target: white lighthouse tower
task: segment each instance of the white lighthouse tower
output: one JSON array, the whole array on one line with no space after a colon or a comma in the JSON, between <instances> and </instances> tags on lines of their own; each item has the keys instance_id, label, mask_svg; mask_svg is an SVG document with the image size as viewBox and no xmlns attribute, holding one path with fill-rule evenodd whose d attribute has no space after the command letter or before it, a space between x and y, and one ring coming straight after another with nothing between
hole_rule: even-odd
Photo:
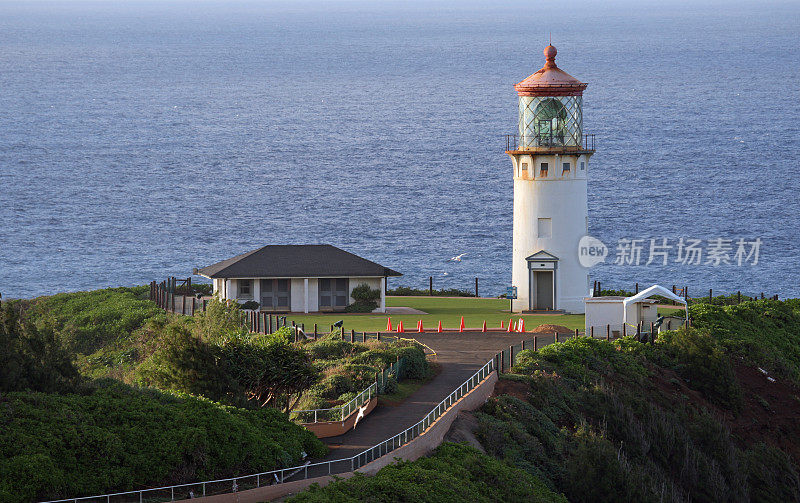
<instances>
[{"instance_id":1,"label":"white lighthouse tower","mask_svg":"<svg viewBox=\"0 0 800 503\"><path fill-rule=\"evenodd\" d=\"M582 93L587 86L557 67L555 62L556 48L549 44L544 50L546 62L544 67L515 86L519 99L519 116L518 133L507 137L506 153L512 158L514 173L513 251L512 285L517 287L517 299L511 303L514 311L559 311L573 313L584 313L584 299L589 287L588 270L579 264L578 253L579 240L588 232L587 179L590 157L594 152L594 137L583 133L582 108Z\"/></svg>"}]
</instances>

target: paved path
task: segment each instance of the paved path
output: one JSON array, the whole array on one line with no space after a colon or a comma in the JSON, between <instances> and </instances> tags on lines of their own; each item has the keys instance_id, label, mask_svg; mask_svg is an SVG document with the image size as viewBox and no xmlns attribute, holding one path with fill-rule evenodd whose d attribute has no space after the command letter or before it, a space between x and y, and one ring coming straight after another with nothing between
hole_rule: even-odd
<instances>
[{"instance_id":1,"label":"paved path","mask_svg":"<svg viewBox=\"0 0 800 503\"><path fill-rule=\"evenodd\" d=\"M510 345L519 343L523 338L532 340L533 334L494 332L483 333L479 332L445 332L424 334L408 333L407 337L416 339L430 347L437 353L436 360L441 367L441 372L431 381L422 387L397 406L378 406L352 430L340 436L322 439L332 449L323 460L334 460L353 456L404 430L419 421L442 400L477 371L493 356Z\"/></svg>"}]
</instances>

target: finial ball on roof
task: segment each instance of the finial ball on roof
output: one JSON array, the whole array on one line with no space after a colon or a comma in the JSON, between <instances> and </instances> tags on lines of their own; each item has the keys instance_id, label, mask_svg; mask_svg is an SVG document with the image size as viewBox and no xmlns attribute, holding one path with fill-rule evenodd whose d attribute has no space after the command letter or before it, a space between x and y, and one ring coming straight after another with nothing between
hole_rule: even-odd
<instances>
[{"instance_id":1,"label":"finial ball on roof","mask_svg":"<svg viewBox=\"0 0 800 503\"><path fill-rule=\"evenodd\" d=\"M554 59L555 58L557 54L557 50L554 46L550 45L548 45L544 50L544 55L546 59L546 60L550 61Z\"/></svg>"}]
</instances>

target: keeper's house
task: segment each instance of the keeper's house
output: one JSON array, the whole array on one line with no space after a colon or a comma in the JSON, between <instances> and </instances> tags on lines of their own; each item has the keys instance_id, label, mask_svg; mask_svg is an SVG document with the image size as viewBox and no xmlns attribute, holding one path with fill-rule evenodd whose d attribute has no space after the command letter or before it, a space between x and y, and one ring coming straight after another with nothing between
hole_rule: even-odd
<instances>
[{"instance_id":1,"label":"keeper's house","mask_svg":"<svg viewBox=\"0 0 800 503\"><path fill-rule=\"evenodd\" d=\"M343 311L353 300L350 295L354 287L364 284L381 291L381 300L376 312L385 312L386 277L402 275L398 272L330 245L269 245L198 270L197 274L213 280L213 292L222 299L235 300L241 303L252 301L259 302L261 311L282 312L307 312Z\"/></svg>"}]
</instances>

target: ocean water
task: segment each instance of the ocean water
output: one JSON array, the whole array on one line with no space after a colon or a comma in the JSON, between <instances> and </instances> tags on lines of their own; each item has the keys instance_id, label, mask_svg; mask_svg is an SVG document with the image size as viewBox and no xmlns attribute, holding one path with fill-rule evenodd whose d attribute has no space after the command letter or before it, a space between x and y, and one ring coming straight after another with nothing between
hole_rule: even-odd
<instances>
[{"instance_id":1,"label":"ocean water","mask_svg":"<svg viewBox=\"0 0 800 503\"><path fill-rule=\"evenodd\" d=\"M584 130L597 136L589 183L590 233L610 247L609 259L590 273L605 285L631 288L634 282L687 285L692 293L715 291L799 296L800 207L798 165L799 128L800 10L798 3L620 3L603 6L575 2L541 3L321 2L285 3L143 2L24 2L0 2L0 290L4 298L144 283L170 275L188 276L193 269L269 243L330 243L405 273L389 284L425 287L431 275L437 287L470 288L479 276L482 294L500 294L511 279L512 173L503 135L516 132L517 104L512 85L543 66L542 50L552 33L560 67L589 84L584 97ZM666 238L671 245L680 239L762 239L758 264L684 265L671 260L668 265L613 265L618 239ZM465 252L461 263L447 260Z\"/></svg>"}]
</instances>

